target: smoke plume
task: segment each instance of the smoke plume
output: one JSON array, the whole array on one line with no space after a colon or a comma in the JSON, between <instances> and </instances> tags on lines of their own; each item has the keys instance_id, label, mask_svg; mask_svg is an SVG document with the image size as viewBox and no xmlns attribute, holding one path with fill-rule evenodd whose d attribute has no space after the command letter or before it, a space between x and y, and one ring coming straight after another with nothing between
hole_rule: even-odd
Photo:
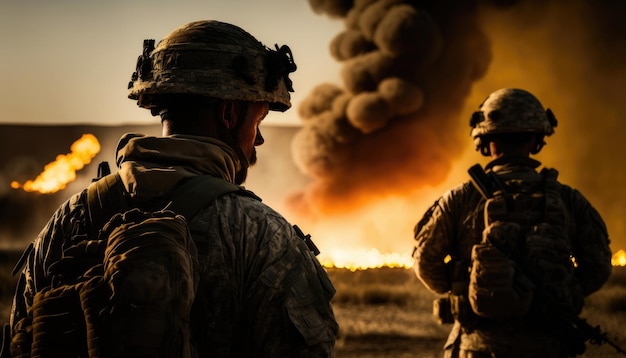
<instances>
[{"instance_id":1,"label":"smoke plume","mask_svg":"<svg viewBox=\"0 0 626 358\"><path fill-rule=\"evenodd\" d=\"M330 53L342 66L341 85L324 83L313 90L299 108L303 126L292 142L294 160L301 171L312 179L311 184L291 197L292 206L304 213L328 215L353 210L385 198L410 197L413 193L467 180L449 177L482 158L473 149L469 135L468 117L488 94L502 87L517 87L529 90L557 115L559 126L538 159L562 171L560 178L585 192L602 212L623 208L626 190L618 187L611 194L598 192L604 181L614 185L616 178L626 181L626 174L598 160L598 156L621 152L619 141L606 140L626 131L626 124L619 120L625 73L626 24L622 19L626 5L616 0L598 2L557 0L548 2L538 0L500 1L319 0L309 0L314 13L342 20L346 28L330 41ZM621 218L614 226L623 227Z\"/></svg>"},{"instance_id":2,"label":"smoke plume","mask_svg":"<svg viewBox=\"0 0 626 358\"><path fill-rule=\"evenodd\" d=\"M321 213L341 212L380 198L409 193L426 186L435 186L445 179L454 161L462 154L463 142L458 123L459 114L474 82L485 75L492 56L489 41L478 21L477 3L452 1L431 2L392 0L366 1L311 1L310 5L315 12L342 19L346 28L330 42L330 53L342 66L341 77L344 85L320 84L298 108L304 125L292 142L295 162L302 172L314 179L310 187L292 197L292 203L301 209Z\"/></svg>"}]
</instances>

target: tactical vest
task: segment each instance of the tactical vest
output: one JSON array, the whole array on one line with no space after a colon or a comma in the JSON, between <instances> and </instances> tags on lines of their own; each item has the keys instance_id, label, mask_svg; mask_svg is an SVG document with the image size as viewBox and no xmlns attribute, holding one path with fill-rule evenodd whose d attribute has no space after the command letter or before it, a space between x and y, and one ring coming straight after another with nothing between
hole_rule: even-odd
<instances>
[{"instance_id":1,"label":"tactical vest","mask_svg":"<svg viewBox=\"0 0 626 358\"><path fill-rule=\"evenodd\" d=\"M485 226L481 243L472 247L471 266L468 293L468 299L474 313L480 317L497 318L522 316L531 313L541 315L545 309L540 300L534 297L538 286L569 310L578 311L582 305L582 300L571 292L574 267L568 234L570 223L569 212L559 193L556 170L544 169L536 180L503 179L503 190L498 190L485 202L484 213Z\"/></svg>"}]
</instances>

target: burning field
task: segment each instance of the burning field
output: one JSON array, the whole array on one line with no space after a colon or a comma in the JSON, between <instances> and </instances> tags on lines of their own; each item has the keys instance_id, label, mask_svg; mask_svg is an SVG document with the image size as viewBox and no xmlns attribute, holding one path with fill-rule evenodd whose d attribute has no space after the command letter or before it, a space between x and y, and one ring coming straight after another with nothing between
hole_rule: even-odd
<instances>
[{"instance_id":1,"label":"burning field","mask_svg":"<svg viewBox=\"0 0 626 358\"><path fill-rule=\"evenodd\" d=\"M433 201L447 189L467 180L466 168L485 159L473 150L468 127L469 116L490 91L504 87L520 87L535 93L557 116L559 125L538 159L561 172L559 179L584 193L606 220L614 251L615 274L604 288L589 298L583 315L593 325L601 324L613 339L626 347L626 268L626 221L626 157L621 154L626 125L621 116L626 110L622 97L626 80L626 23L621 18L626 8L623 2L610 0L600 2L527 0L425 1L393 0L308 0L313 12L342 22L346 28L328 43L331 55L341 64L340 83L320 83L295 111L303 121L300 127L262 127L266 142L260 149L258 165L252 169L246 186L311 236L322 252L318 259L326 266L337 289L334 303L341 330L336 357L439 357L449 326L438 326L430 315L433 296L419 283L410 269L413 227ZM114 162L114 148L121 133L137 131L158 136L159 125L138 127L58 126L51 127L8 125L0 129L6 136L0 143L0 249L4 250L0 260L0 308L6 317L15 279L8 274L18 252L38 233L58 205L70 195L84 188L97 174L97 164L104 161ZM586 357L617 357L609 346L589 346Z\"/></svg>"}]
</instances>

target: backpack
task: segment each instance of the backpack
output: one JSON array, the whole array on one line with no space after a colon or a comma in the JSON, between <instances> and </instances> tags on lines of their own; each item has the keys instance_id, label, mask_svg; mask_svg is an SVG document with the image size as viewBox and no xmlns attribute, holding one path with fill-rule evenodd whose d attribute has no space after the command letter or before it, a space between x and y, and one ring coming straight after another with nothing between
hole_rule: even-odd
<instances>
[{"instance_id":1,"label":"backpack","mask_svg":"<svg viewBox=\"0 0 626 358\"><path fill-rule=\"evenodd\" d=\"M572 292L572 284L574 265L571 259L570 243L568 238L569 216L567 208L558 190L557 171L553 169L543 169L540 176L535 180L524 180L514 179L506 180L500 190L495 190L492 196L486 200L484 210L485 227L482 234L482 241L472 247L468 297L472 309L478 316L490 318L517 317L528 314L532 310L536 310L549 309L540 305L539 299L534 299L538 292L547 292L554 297L568 310L574 312L579 311L582 306L582 298ZM539 285L542 291L536 290Z\"/></svg>"},{"instance_id":2,"label":"backpack","mask_svg":"<svg viewBox=\"0 0 626 358\"><path fill-rule=\"evenodd\" d=\"M91 184L87 190L89 233L80 239L73 238L72 245L64 250L62 259L51 265L49 272L52 278L52 286L34 294L31 317L16 323L10 346L11 356L16 357L193 357L194 351L191 343L188 319L198 282L197 265L197 252L186 221L220 195L235 192L259 199L255 195L239 186L221 179L205 175L190 178L174 189L157 211L145 211L131 204L118 174L109 174Z\"/></svg>"}]
</instances>

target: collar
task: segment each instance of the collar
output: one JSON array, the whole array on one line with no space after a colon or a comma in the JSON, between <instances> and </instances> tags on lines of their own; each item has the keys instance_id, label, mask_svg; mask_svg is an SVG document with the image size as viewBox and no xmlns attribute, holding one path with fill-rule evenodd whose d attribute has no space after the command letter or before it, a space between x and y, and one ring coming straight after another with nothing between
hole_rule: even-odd
<instances>
[{"instance_id":1,"label":"collar","mask_svg":"<svg viewBox=\"0 0 626 358\"><path fill-rule=\"evenodd\" d=\"M542 163L530 157L520 156L504 156L493 160L486 165L485 170L488 171L490 170L496 173L506 173L518 171L525 171L530 170L535 171Z\"/></svg>"},{"instance_id":2,"label":"collar","mask_svg":"<svg viewBox=\"0 0 626 358\"><path fill-rule=\"evenodd\" d=\"M164 137L147 136L139 134L126 134L120 139L117 149L116 161L122 181L130 195L140 200L153 198L166 194L181 180L194 176L206 174L222 178L230 182L234 182L237 171L241 169L240 161L232 149L225 143L213 138L196 136L180 135L175 135Z\"/></svg>"}]
</instances>

